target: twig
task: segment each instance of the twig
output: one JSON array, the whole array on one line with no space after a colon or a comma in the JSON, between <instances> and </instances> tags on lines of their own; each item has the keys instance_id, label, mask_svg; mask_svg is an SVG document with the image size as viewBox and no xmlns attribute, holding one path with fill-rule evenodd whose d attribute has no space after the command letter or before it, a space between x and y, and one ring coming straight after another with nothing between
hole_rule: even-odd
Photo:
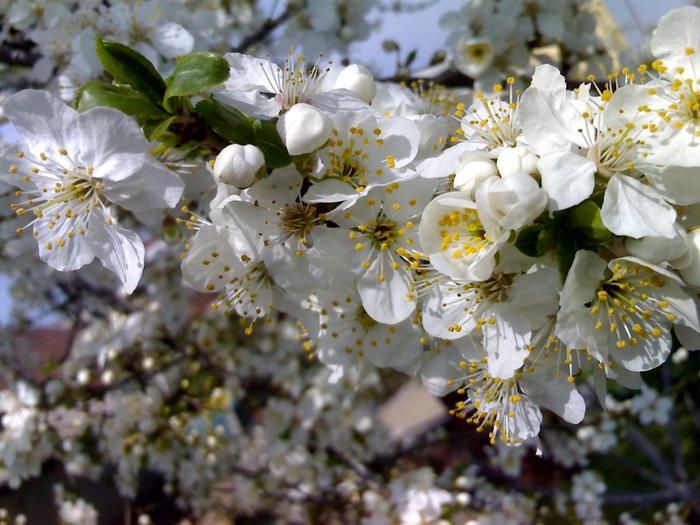
<instances>
[{"instance_id":1,"label":"twig","mask_svg":"<svg viewBox=\"0 0 700 525\"><path fill-rule=\"evenodd\" d=\"M687 482L688 478L687 473L683 465L683 459L679 436L674 413L674 406L669 411L669 416L667 426L670 438L674 459L675 471L678 476L683 482ZM664 395L669 395L671 387L670 376L670 366L667 361L662 368L663 391Z\"/></svg>"},{"instance_id":2,"label":"twig","mask_svg":"<svg viewBox=\"0 0 700 525\"><path fill-rule=\"evenodd\" d=\"M684 397L684 401L692 420L697 432L700 433L700 413L697 406L688 392L685 392Z\"/></svg>"},{"instance_id":3,"label":"twig","mask_svg":"<svg viewBox=\"0 0 700 525\"><path fill-rule=\"evenodd\" d=\"M640 450L642 452L647 455L648 458L665 481L669 484L673 484L673 472L664 459L657 447L640 431L634 426L630 424L628 427L628 434L630 438Z\"/></svg>"},{"instance_id":4,"label":"twig","mask_svg":"<svg viewBox=\"0 0 700 525\"><path fill-rule=\"evenodd\" d=\"M262 41L274 31L278 27L289 19L294 11L291 8L287 7L285 11L277 17L267 19L257 30L246 37L240 42L238 46L233 49L233 52L241 53L246 52L248 48L254 44Z\"/></svg>"},{"instance_id":5,"label":"twig","mask_svg":"<svg viewBox=\"0 0 700 525\"><path fill-rule=\"evenodd\" d=\"M674 490L667 490L658 492L644 493L608 494L604 498L605 504L620 505L649 505L662 502L671 502L685 499L684 495L680 494Z\"/></svg>"}]
</instances>

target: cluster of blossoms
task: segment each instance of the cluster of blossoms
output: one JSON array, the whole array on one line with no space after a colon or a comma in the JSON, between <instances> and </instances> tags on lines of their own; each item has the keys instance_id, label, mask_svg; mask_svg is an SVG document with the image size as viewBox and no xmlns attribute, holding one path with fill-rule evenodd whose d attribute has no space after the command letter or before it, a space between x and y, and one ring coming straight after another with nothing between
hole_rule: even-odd
<instances>
[{"instance_id":1,"label":"cluster of blossoms","mask_svg":"<svg viewBox=\"0 0 700 525\"><path fill-rule=\"evenodd\" d=\"M244 38L221 36L234 26L249 30L263 23L252 2L201 3L144 0L124 3L18 2L7 10L4 39L25 30L44 56L33 68L39 83L59 73L49 91L23 90L7 97L1 111L22 138L0 152L2 272L13 276L18 321L42 315L48 302L72 321L65 354L24 371L20 327L0 342L0 373L8 386L0 391L0 481L15 490L57 461L66 487L75 479L112 479L122 497L138 502L144 476L155 474L178 506L196 516L217 510L244 522L264 516L282 522L422 525L544 523L561 518L592 525L605 523L609 487L596 469L596 456L612 453L628 432L636 446L652 457L660 478L658 522L682 523L693 509L692 491L677 448L673 474L636 426L664 425L678 442L669 377L647 387L640 374L670 363L686 364L700 344L700 239L697 228L700 119L700 8L686 7L666 14L650 39L654 62L572 86L554 65L539 64L525 89L513 75L494 83L504 73L522 74L532 61L525 44L563 41L562 27L579 27L588 36L562 51L573 63L596 55L598 46L582 3L475 2L448 16L458 69L477 80L481 91L448 89L426 80L403 84L380 82L361 64L338 66L322 57L312 62L293 50L281 64L255 54L202 52L234 47ZM341 50L369 33L372 2L290 2L281 19L282 46L303 27L302 50ZM436 396L450 396L449 423L416 441L402 441L381 414L408 378ZM54 495L63 523L96 523L95 506L58 486ZM530 462L553 473L551 479L526 479ZM547 427L543 408L563 419ZM516 479L513 490L492 481ZM507 33L513 37L506 45L494 37ZM695 371L678 384L698 381ZM692 413L693 396L683 398Z\"/></svg>"},{"instance_id":2,"label":"cluster of blossoms","mask_svg":"<svg viewBox=\"0 0 700 525\"><path fill-rule=\"evenodd\" d=\"M252 146L228 146L212 167L219 180L241 189L212 207L209 220L192 215L189 225L198 232L188 244L182 267L186 283L201 291L219 292L213 307L254 321L277 309L293 315L304 325L317 357L340 374L356 368L391 367L420 377L435 394L456 390L468 398L453 411L512 445L538 435L542 406L574 424L582 420L586 404L576 388L576 377L593 375L600 398L604 398L606 377L631 388L641 385L640 373L663 364L671 350L672 331L692 350L700 327L694 294L700 263L690 210L699 200L693 179L696 168L696 43L691 31L678 31L679 24L690 24L700 16L693 7L666 16L652 38L652 50L659 59L636 74L625 70L600 87L591 80L570 91L556 67L540 65L526 91L494 85L494 97L476 93L472 105L456 104L460 128L450 140L445 115L378 111L372 106L377 90L367 72L353 65L338 74L334 85L315 65L307 75L298 66L279 67L245 55L228 56L234 75L215 96L243 109L254 107L260 119L281 114L276 126L289 152L298 160L286 168L264 171L264 156Z\"/></svg>"},{"instance_id":3,"label":"cluster of blossoms","mask_svg":"<svg viewBox=\"0 0 700 525\"><path fill-rule=\"evenodd\" d=\"M505 99L498 84L492 97L477 92L470 107L459 101L455 115L460 124L454 136L444 108L451 98L421 91L428 104L388 108L381 91L367 69L353 64L339 71L292 56L283 66L244 54L226 54L229 77L212 95L224 107L237 108L263 121L277 118L275 128L293 162L276 169L267 168L264 152L253 144L226 146L210 167L219 186L206 219L184 207L186 225L197 233L187 243L182 269L185 284L197 290L219 294L211 307L253 323L276 310L293 315L305 328L308 346L341 378L351 370L391 367L419 377L436 394L457 390L468 397L454 411L510 444L538 435L543 406L574 424L582 419L585 407L574 377L590 370L604 396L605 376L630 387L641 384L639 373L664 363L671 349L671 330L692 349L700 329L697 307L689 287L699 284L700 258L691 220L676 208L700 202L693 180L699 161L696 151L696 42L675 27L700 18L698 9L688 8L665 16L651 41L657 75L647 81L647 67L640 67L643 82L626 70L601 89L588 82L571 91L554 66L538 66L530 86L522 94L509 76ZM144 245L136 232L119 225L119 215L127 211L147 223L149 214L178 205L186 185L175 169L148 154L149 144L134 120L113 108L94 107L80 113L43 91L22 91L6 100L4 112L24 139L2 153L2 180L19 188L13 210L26 220L16 231L33 230L42 260L58 271L78 270L96 258L120 279L127 294L137 287L144 265ZM381 109L372 106L376 96L385 103Z\"/></svg>"},{"instance_id":4,"label":"cluster of blossoms","mask_svg":"<svg viewBox=\"0 0 700 525\"><path fill-rule=\"evenodd\" d=\"M448 53L455 68L461 73L474 79L477 88L488 89L508 74L527 74L533 61L538 53L548 61L555 58L566 70L587 59L591 67L609 65L606 49L609 45L602 41L596 33L596 18L591 3L575 0L553 1L549 0L532 2L525 0L469 0L463 2L459 9L445 13L440 21L441 26L450 33L447 38ZM575 33L578 38L566 38Z\"/></svg>"},{"instance_id":5,"label":"cluster of blossoms","mask_svg":"<svg viewBox=\"0 0 700 525\"><path fill-rule=\"evenodd\" d=\"M11 83L26 81L48 85L66 101L72 101L81 84L101 76L105 71L95 51L95 37L99 36L132 46L148 58L160 72L168 72L173 68L175 58L194 51L207 50L224 50L238 47L248 35L264 26L270 6L254 0L213 1L171 0L112 0L108 2L61 0L19 0L2 6L3 23L0 38L11 50L24 51L31 43L31 54L20 56L18 65L32 67L29 73L22 69L5 73ZM367 39L373 24L368 21L368 15L378 1L311 1L290 1L278 18L278 23L285 22L280 35L265 48L275 52L286 52L290 44L296 44L313 54L332 51L345 52L349 42ZM17 41L20 34L25 40Z\"/></svg>"}]
</instances>

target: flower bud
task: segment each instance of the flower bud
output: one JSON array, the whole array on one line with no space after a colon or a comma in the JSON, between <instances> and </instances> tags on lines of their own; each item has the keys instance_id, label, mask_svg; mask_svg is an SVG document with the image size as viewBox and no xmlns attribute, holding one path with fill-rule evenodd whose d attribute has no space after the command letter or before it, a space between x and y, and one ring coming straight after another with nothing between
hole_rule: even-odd
<instances>
[{"instance_id":1,"label":"flower bud","mask_svg":"<svg viewBox=\"0 0 700 525\"><path fill-rule=\"evenodd\" d=\"M309 153L321 147L329 138L332 126L332 122L329 118L311 105L303 103L299 103L294 105L280 117L277 123L277 130L290 155L300 155Z\"/></svg>"},{"instance_id":2,"label":"flower bud","mask_svg":"<svg viewBox=\"0 0 700 525\"><path fill-rule=\"evenodd\" d=\"M540 188L536 181L528 175L517 173L505 178L492 177L480 185L476 193L476 203L479 216L487 232L491 231L496 232L500 227L509 230L516 230L534 221L545 209L548 199L546 192Z\"/></svg>"},{"instance_id":3,"label":"flower bud","mask_svg":"<svg viewBox=\"0 0 700 525\"><path fill-rule=\"evenodd\" d=\"M686 254L687 260L682 262L688 263L678 270L686 283L692 286L700 286L700 229L692 230L688 235L688 253Z\"/></svg>"},{"instance_id":4,"label":"flower bud","mask_svg":"<svg viewBox=\"0 0 700 525\"><path fill-rule=\"evenodd\" d=\"M77 372L76 380L79 385L86 385L90 382L91 376L90 371L87 369L82 369Z\"/></svg>"},{"instance_id":5,"label":"flower bud","mask_svg":"<svg viewBox=\"0 0 700 525\"><path fill-rule=\"evenodd\" d=\"M456 189L467 194L472 197L480 184L487 179L494 176L498 176L498 170L496 164L486 153L479 151L465 153L461 158L460 164L456 172L453 184Z\"/></svg>"},{"instance_id":6,"label":"flower bud","mask_svg":"<svg viewBox=\"0 0 700 525\"><path fill-rule=\"evenodd\" d=\"M223 183L235 186L239 188L246 188L252 184L260 173L265 167L265 159L260 149L253 145L247 145L231 144L223 149L219 154L216 159L213 170L217 180Z\"/></svg>"},{"instance_id":7,"label":"flower bud","mask_svg":"<svg viewBox=\"0 0 700 525\"><path fill-rule=\"evenodd\" d=\"M502 177L507 177L516 173L532 174L537 172L537 156L527 148L520 146L509 148L504 148L499 154L497 160L498 169Z\"/></svg>"},{"instance_id":8,"label":"flower bud","mask_svg":"<svg viewBox=\"0 0 700 525\"><path fill-rule=\"evenodd\" d=\"M362 100L369 104L373 100L376 93L376 85L372 73L364 66L357 64L351 64L343 69L336 79L335 86L336 89L346 89L351 91L358 95Z\"/></svg>"},{"instance_id":9,"label":"flower bud","mask_svg":"<svg viewBox=\"0 0 700 525\"><path fill-rule=\"evenodd\" d=\"M115 376L114 370L108 369L104 370L101 376L101 380L104 385L110 385L114 382Z\"/></svg>"},{"instance_id":10,"label":"flower bud","mask_svg":"<svg viewBox=\"0 0 700 525\"><path fill-rule=\"evenodd\" d=\"M654 264L659 264L663 262L677 260L684 257L688 250L688 244L684 235L679 235L673 238L657 237L644 237L639 239L629 238L625 239L625 246L628 252L637 257L647 262Z\"/></svg>"}]
</instances>

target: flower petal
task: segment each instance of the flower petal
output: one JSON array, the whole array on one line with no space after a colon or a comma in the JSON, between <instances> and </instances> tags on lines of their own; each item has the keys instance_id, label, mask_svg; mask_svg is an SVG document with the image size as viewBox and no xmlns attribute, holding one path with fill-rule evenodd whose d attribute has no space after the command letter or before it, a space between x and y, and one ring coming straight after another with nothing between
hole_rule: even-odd
<instances>
[{"instance_id":1,"label":"flower petal","mask_svg":"<svg viewBox=\"0 0 700 525\"><path fill-rule=\"evenodd\" d=\"M518 116L525 140L541 155L555 151L569 150L572 144L584 148L588 147L583 134L577 130L586 129L589 125L581 115L575 105L565 97L563 93L546 93L534 88L528 88L524 93L518 106Z\"/></svg>"},{"instance_id":2,"label":"flower petal","mask_svg":"<svg viewBox=\"0 0 700 525\"><path fill-rule=\"evenodd\" d=\"M674 225L676 218L676 212L670 205L666 203L654 189L628 176L614 176L608 183L601 212L601 218L604 225L612 232L619 235L637 238L652 236L672 238L676 236Z\"/></svg>"},{"instance_id":3,"label":"flower petal","mask_svg":"<svg viewBox=\"0 0 700 525\"><path fill-rule=\"evenodd\" d=\"M85 168L94 167L93 177L118 181L130 176L143 167L148 149L148 145L142 132L134 120L122 113L111 108L101 107L94 107L80 114L78 118L80 149L80 158Z\"/></svg>"},{"instance_id":4,"label":"flower petal","mask_svg":"<svg viewBox=\"0 0 700 525\"><path fill-rule=\"evenodd\" d=\"M113 218L109 225L101 214L94 213L90 219L88 238L93 251L105 268L115 273L122 283L127 294L133 292L139 282L144 266L144 246L142 241L136 233L120 226Z\"/></svg>"},{"instance_id":5,"label":"flower petal","mask_svg":"<svg viewBox=\"0 0 700 525\"><path fill-rule=\"evenodd\" d=\"M164 208L172 208L177 205L182 195L185 185L178 175L169 169L162 163L148 156L145 163L138 172L124 179L116 181L109 179L105 180L105 187L104 194L111 201L128 210L136 212Z\"/></svg>"},{"instance_id":6,"label":"flower petal","mask_svg":"<svg viewBox=\"0 0 700 525\"><path fill-rule=\"evenodd\" d=\"M667 13L660 19L657 27L652 35L650 46L654 56L662 60L665 66L671 69L681 67L689 71L700 71L700 59L698 55L700 51L700 35L697 30L700 25L700 9L693 6L688 6L675 9ZM690 55L685 52L688 48L696 51Z\"/></svg>"},{"instance_id":7,"label":"flower petal","mask_svg":"<svg viewBox=\"0 0 700 525\"><path fill-rule=\"evenodd\" d=\"M3 105L3 112L22 136L29 149L37 154L43 150L47 153L55 154L62 147L73 153L77 148L76 129L79 113L58 98L44 91L34 90L23 90L7 98ZM54 147L54 151L49 151L50 147Z\"/></svg>"},{"instance_id":8,"label":"flower petal","mask_svg":"<svg viewBox=\"0 0 700 525\"><path fill-rule=\"evenodd\" d=\"M194 46L194 38L189 31L179 24L170 22L161 25L157 25L151 34L151 40L156 50L165 57L171 59L191 52Z\"/></svg>"},{"instance_id":9,"label":"flower petal","mask_svg":"<svg viewBox=\"0 0 700 525\"><path fill-rule=\"evenodd\" d=\"M566 209L580 203L593 193L595 181L594 176L596 169L595 163L581 155L568 151L549 153L538 160L538 169L542 178L542 187L549 196L548 209L554 211Z\"/></svg>"},{"instance_id":10,"label":"flower petal","mask_svg":"<svg viewBox=\"0 0 700 525\"><path fill-rule=\"evenodd\" d=\"M416 308L415 300L409 299L412 294L412 285L410 276L406 271L394 270L391 265L390 256L381 254L373 258L369 267L358 281L358 290L361 297L363 306L368 314L374 319L384 324L395 324L408 318Z\"/></svg>"},{"instance_id":11,"label":"flower petal","mask_svg":"<svg viewBox=\"0 0 700 525\"><path fill-rule=\"evenodd\" d=\"M496 321L492 323L485 323L482 328L484 348L487 354L489 372L494 378L505 379L513 378L514 372L522 366L528 353L525 347L529 344L531 335L528 320L514 312L501 312L491 317Z\"/></svg>"}]
</instances>

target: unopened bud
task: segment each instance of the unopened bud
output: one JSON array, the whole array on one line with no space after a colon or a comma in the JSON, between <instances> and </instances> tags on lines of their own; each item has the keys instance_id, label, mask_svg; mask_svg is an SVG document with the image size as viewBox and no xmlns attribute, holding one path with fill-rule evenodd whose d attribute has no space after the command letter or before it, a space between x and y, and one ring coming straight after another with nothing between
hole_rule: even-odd
<instances>
[{"instance_id":1,"label":"unopened bud","mask_svg":"<svg viewBox=\"0 0 700 525\"><path fill-rule=\"evenodd\" d=\"M277 123L277 130L290 155L300 155L309 153L321 147L329 138L332 126L330 118L325 115L311 105L303 103L299 103L294 105L280 117Z\"/></svg>"},{"instance_id":2,"label":"unopened bud","mask_svg":"<svg viewBox=\"0 0 700 525\"><path fill-rule=\"evenodd\" d=\"M253 145L247 145L231 144L223 149L216 158L213 171L216 179L223 183L235 186L242 189L250 186L255 181L257 177L265 168L265 159L260 149Z\"/></svg>"},{"instance_id":3,"label":"unopened bud","mask_svg":"<svg viewBox=\"0 0 700 525\"><path fill-rule=\"evenodd\" d=\"M356 64L352 64L344 68L337 78L335 85L335 89L346 89L351 91L358 95L362 100L369 104L373 100L376 93L376 85L372 73L364 66Z\"/></svg>"},{"instance_id":4,"label":"unopened bud","mask_svg":"<svg viewBox=\"0 0 700 525\"><path fill-rule=\"evenodd\" d=\"M104 385L110 385L114 382L115 375L114 371L110 369L106 369L108 370L104 370L101 376L101 380Z\"/></svg>"},{"instance_id":5,"label":"unopened bud","mask_svg":"<svg viewBox=\"0 0 700 525\"><path fill-rule=\"evenodd\" d=\"M473 197L475 191L481 183L490 177L494 176L498 176L498 170L495 162L484 152L467 152L462 157L453 182L455 189L468 194Z\"/></svg>"},{"instance_id":6,"label":"unopened bud","mask_svg":"<svg viewBox=\"0 0 700 525\"><path fill-rule=\"evenodd\" d=\"M76 378L77 382L81 385L86 385L89 383L90 379L90 371L87 369L82 369L78 371Z\"/></svg>"},{"instance_id":7,"label":"unopened bud","mask_svg":"<svg viewBox=\"0 0 700 525\"><path fill-rule=\"evenodd\" d=\"M497 167L502 177L507 177L516 173L532 174L537 172L537 156L527 148L520 146L509 148L504 148L499 154L497 160Z\"/></svg>"},{"instance_id":8,"label":"unopened bud","mask_svg":"<svg viewBox=\"0 0 700 525\"><path fill-rule=\"evenodd\" d=\"M155 365L155 361L153 357L151 356L146 356L142 361L142 365L143 369L147 371L152 369Z\"/></svg>"}]
</instances>

